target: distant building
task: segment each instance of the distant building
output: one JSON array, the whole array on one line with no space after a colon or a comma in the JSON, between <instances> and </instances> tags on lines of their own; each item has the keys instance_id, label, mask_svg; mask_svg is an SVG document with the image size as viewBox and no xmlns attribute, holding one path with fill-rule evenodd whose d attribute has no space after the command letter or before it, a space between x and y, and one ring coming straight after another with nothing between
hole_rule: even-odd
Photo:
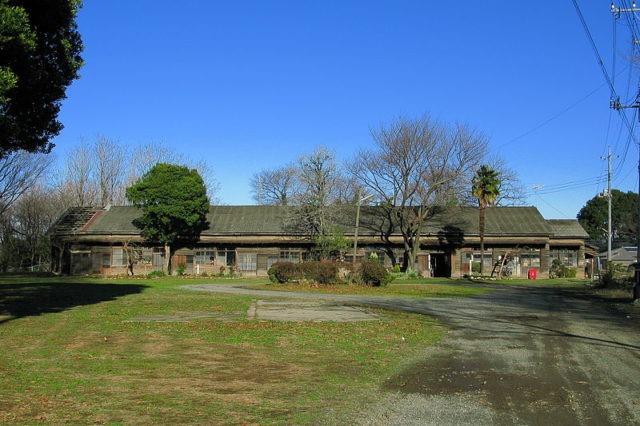
<instances>
[{"instance_id":1,"label":"distant building","mask_svg":"<svg viewBox=\"0 0 640 426\"><path fill-rule=\"evenodd\" d=\"M611 254L611 261L614 263L625 266L628 266L636 262L637 258L637 247L619 247L621 248L612 249ZM607 251L605 251L596 255L599 260L601 269L603 270L606 269L608 255Z\"/></svg>"},{"instance_id":2,"label":"distant building","mask_svg":"<svg viewBox=\"0 0 640 426\"><path fill-rule=\"evenodd\" d=\"M211 206L208 216L209 228L202 233L199 243L194 247L179 249L172 258L173 266L182 265L187 274L216 274L233 270L242 276L265 276L269 267L277 261L303 262L313 258L313 242L305 236L290 229L286 219L293 206ZM53 270L71 274L88 274L123 275L127 273L127 247L134 247L138 259L133 273L143 274L162 268L164 252L161 246L144 242L132 221L140 215L140 210L128 205L103 208L70 208L50 230L53 246ZM576 220L545 220L535 207L493 207L486 210L484 273L488 275L506 258L505 265L513 277L527 277L530 270L535 270L539 278L547 277L553 259L558 258L568 267L575 268L578 277L584 276L585 241L588 235ZM423 276L444 277L459 277L473 273L480 261L477 208L460 208L441 210L424 225L414 269ZM402 262L403 242L401 234L385 220L379 207L364 206L362 210L359 229L357 261L370 258L372 253L376 253L378 261L387 266ZM344 206L335 222L349 239L354 236L355 207ZM351 262L353 254L347 249L343 261ZM385 242L380 235L388 235Z\"/></svg>"}]
</instances>

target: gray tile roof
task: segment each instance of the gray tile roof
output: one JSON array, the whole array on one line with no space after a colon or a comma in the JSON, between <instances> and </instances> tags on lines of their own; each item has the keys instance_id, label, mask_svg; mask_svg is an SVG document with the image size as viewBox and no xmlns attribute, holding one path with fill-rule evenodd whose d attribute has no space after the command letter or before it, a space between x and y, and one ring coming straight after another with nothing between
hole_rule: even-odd
<instances>
[{"instance_id":1,"label":"gray tile roof","mask_svg":"<svg viewBox=\"0 0 640 426\"><path fill-rule=\"evenodd\" d=\"M552 232L552 236L556 238L587 238L590 236L588 234L577 220L567 219L550 219L546 222L551 226Z\"/></svg>"},{"instance_id":2,"label":"gray tile roof","mask_svg":"<svg viewBox=\"0 0 640 426\"><path fill-rule=\"evenodd\" d=\"M287 213L292 207L274 206L211 206L207 218L210 226L202 235L226 235L243 234L248 235L273 234L291 234L287 230L285 224ZM551 235L585 237L586 233L576 221L546 221L535 207L493 207L486 210L486 235ZM467 207L445 209L439 212L426 223L424 235L435 235L456 232L471 236L477 235L479 218L477 208ZM89 226L75 226L72 232L86 234L135 234L139 232L132 222L141 213L137 208L129 206L114 206L98 215ZM376 207L362 206L359 235L373 234L381 221L380 217L381 209ZM345 206L340 209L336 222L344 229L345 234L352 234L355 220L355 206ZM58 229L58 233L68 233L70 229Z\"/></svg>"},{"instance_id":3,"label":"gray tile roof","mask_svg":"<svg viewBox=\"0 0 640 426\"><path fill-rule=\"evenodd\" d=\"M637 247L620 247L612 250L612 256L611 260L615 262L635 262L637 257ZM606 251L596 255L605 261L608 255Z\"/></svg>"}]
</instances>

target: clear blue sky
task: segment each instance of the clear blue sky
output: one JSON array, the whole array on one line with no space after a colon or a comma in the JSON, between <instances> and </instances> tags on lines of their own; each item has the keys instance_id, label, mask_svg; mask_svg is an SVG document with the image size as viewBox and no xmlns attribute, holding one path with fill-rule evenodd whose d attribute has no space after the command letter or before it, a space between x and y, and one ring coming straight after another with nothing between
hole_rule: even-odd
<instances>
[{"instance_id":1,"label":"clear blue sky","mask_svg":"<svg viewBox=\"0 0 640 426\"><path fill-rule=\"evenodd\" d=\"M252 204L248 181L255 171L284 164L322 144L335 150L339 159L348 159L360 147L371 146L369 129L400 115L415 117L427 113L446 121L462 121L487 132L493 152L500 154L528 187L543 185L542 195L531 195L527 203L537 206L546 218L574 217L582 205L605 185L595 183L565 191L548 193L556 185L603 176L605 163L600 159L608 142L622 158L626 139L625 130L619 137L620 119L614 111L607 141L609 92L570 0L523 2L486 1L474 2L376 1L267 2L157 1L86 1L78 20L85 47L82 77L70 86L60 117L66 129L54 140L58 159L81 139L101 134L130 145L161 140L192 157L208 161L221 185L220 198L225 204ZM613 69L612 20L609 1L580 1L581 7L608 69ZM628 191L637 188L637 147L632 143L622 167L617 172L613 187ZM616 88L625 95L630 73L624 70L629 50L628 28L618 25ZM632 70L629 98L636 94L638 72ZM529 131L581 100L576 106L533 132Z\"/></svg>"}]
</instances>

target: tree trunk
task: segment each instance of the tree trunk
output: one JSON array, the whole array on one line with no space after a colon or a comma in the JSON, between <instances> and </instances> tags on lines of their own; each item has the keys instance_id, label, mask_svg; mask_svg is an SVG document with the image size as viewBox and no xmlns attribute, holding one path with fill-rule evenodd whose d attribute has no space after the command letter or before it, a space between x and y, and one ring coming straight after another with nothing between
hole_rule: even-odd
<instances>
[{"instance_id":1,"label":"tree trunk","mask_svg":"<svg viewBox=\"0 0 640 426\"><path fill-rule=\"evenodd\" d=\"M484 248L485 250L484 244L485 222L485 209L482 205L479 210L479 227L480 249L480 276L484 276Z\"/></svg>"},{"instance_id":2,"label":"tree trunk","mask_svg":"<svg viewBox=\"0 0 640 426\"><path fill-rule=\"evenodd\" d=\"M57 271L60 274L64 273L63 272L63 259L65 246L66 245L62 244L61 245L59 248L58 260Z\"/></svg>"},{"instance_id":3,"label":"tree trunk","mask_svg":"<svg viewBox=\"0 0 640 426\"><path fill-rule=\"evenodd\" d=\"M405 248L403 264L403 272L408 273L406 274L414 273L414 267L416 259L417 252L419 247L419 237L415 237L410 239L409 244L405 243Z\"/></svg>"},{"instance_id":4,"label":"tree trunk","mask_svg":"<svg viewBox=\"0 0 640 426\"><path fill-rule=\"evenodd\" d=\"M167 275L171 275L171 251L170 247L168 243L165 243L164 248L165 250L163 262L163 270Z\"/></svg>"}]
</instances>

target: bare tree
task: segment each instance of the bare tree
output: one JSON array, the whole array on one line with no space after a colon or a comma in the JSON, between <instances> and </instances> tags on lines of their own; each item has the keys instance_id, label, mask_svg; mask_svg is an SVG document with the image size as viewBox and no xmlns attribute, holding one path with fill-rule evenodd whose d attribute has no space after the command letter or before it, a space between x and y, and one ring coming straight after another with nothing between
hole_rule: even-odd
<instances>
[{"instance_id":1,"label":"bare tree","mask_svg":"<svg viewBox=\"0 0 640 426\"><path fill-rule=\"evenodd\" d=\"M377 149L360 151L350 166L352 174L362 186L375 195L385 215L402 235L404 246L403 271L412 271L420 244L420 239L425 223L443 206L455 201L459 197L461 182L470 181L471 176L486 154L487 140L483 134L459 123L449 127L426 116L416 120L402 118L371 132ZM384 232L380 237L385 238Z\"/></svg>"},{"instance_id":2,"label":"bare tree","mask_svg":"<svg viewBox=\"0 0 640 426\"><path fill-rule=\"evenodd\" d=\"M289 224L295 229L313 238L319 235L327 235L330 231L330 222L335 214L338 197L338 187L341 177L333 152L326 148L320 147L310 154L304 155L300 158L298 168L298 190L294 197L296 207L290 211Z\"/></svg>"},{"instance_id":3,"label":"bare tree","mask_svg":"<svg viewBox=\"0 0 640 426\"><path fill-rule=\"evenodd\" d=\"M517 174L514 170L507 167L503 159L498 158L494 158L489 160L488 164L495 170L499 171L499 177L501 184L500 193L494 204L498 206L503 206L522 205L526 202L525 187L519 179Z\"/></svg>"},{"instance_id":4,"label":"bare tree","mask_svg":"<svg viewBox=\"0 0 640 426\"><path fill-rule=\"evenodd\" d=\"M125 172L125 160L126 154L124 148L113 140L103 136L98 136L93 144L95 177L99 191L99 206L105 206L109 204L121 204L126 198L124 194Z\"/></svg>"},{"instance_id":5,"label":"bare tree","mask_svg":"<svg viewBox=\"0 0 640 426\"><path fill-rule=\"evenodd\" d=\"M65 167L63 180L62 184L58 186L58 190L63 193L65 197L69 199L70 207L80 207L93 206L99 204L98 187L94 178L94 161L90 146L81 142L78 146L69 153L65 162Z\"/></svg>"},{"instance_id":6,"label":"bare tree","mask_svg":"<svg viewBox=\"0 0 640 426\"><path fill-rule=\"evenodd\" d=\"M32 154L25 151L18 151L0 158L0 216L24 193L36 183L41 178L51 165L52 161L52 157L42 154Z\"/></svg>"},{"instance_id":7,"label":"bare tree","mask_svg":"<svg viewBox=\"0 0 640 426\"><path fill-rule=\"evenodd\" d=\"M133 184L153 167L158 163L184 164L185 160L183 155L168 147L162 142L158 142L154 141L137 147L132 153L126 185L129 186Z\"/></svg>"},{"instance_id":8,"label":"bare tree","mask_svg":"<svg viewBox=\"0 0 640 426\"><path fill-rule=\"evenodd\" d=\"M49 259L50 254L49 243L49 238L45 235L47 230L54 222L61 213L58 208L55 201L55 195L40 185L35 185L22 195L11 208L8 212L11 222L11 226L15 236L24 242L26 252L23 261L31 265L40 264Z\"/></svg>"},{"instance_id":9,"label":"bare tree","mask_svg":"<svg viewBox=\"0 0 640 426\"><path fill-rule=\"evenodd\" d=\"M140 146L132 151L127 179L125 181L125 187L131 186L154 166L159 163L167 163L181 165L196 169L204 181L207 190L207 194L212 204L216 204L218 200L217 195L219 191L219 184L215 178L214 172L206 162L202 161L195 161L169 147L163 142L151 142Z\"/></svg>"},{"instance_id":10,"label":"bare tree","mask_svg":"<svg viewBox=\"0 0 640 426\"><path fill-rule=\"evenodd\" d=\"M286 205L291 204L297 181L297 171L293 164L279 168L267 170L263 170L253 175L250 184L251 190L254 199L258 205Z\"/></svg>"}]
</instances>

